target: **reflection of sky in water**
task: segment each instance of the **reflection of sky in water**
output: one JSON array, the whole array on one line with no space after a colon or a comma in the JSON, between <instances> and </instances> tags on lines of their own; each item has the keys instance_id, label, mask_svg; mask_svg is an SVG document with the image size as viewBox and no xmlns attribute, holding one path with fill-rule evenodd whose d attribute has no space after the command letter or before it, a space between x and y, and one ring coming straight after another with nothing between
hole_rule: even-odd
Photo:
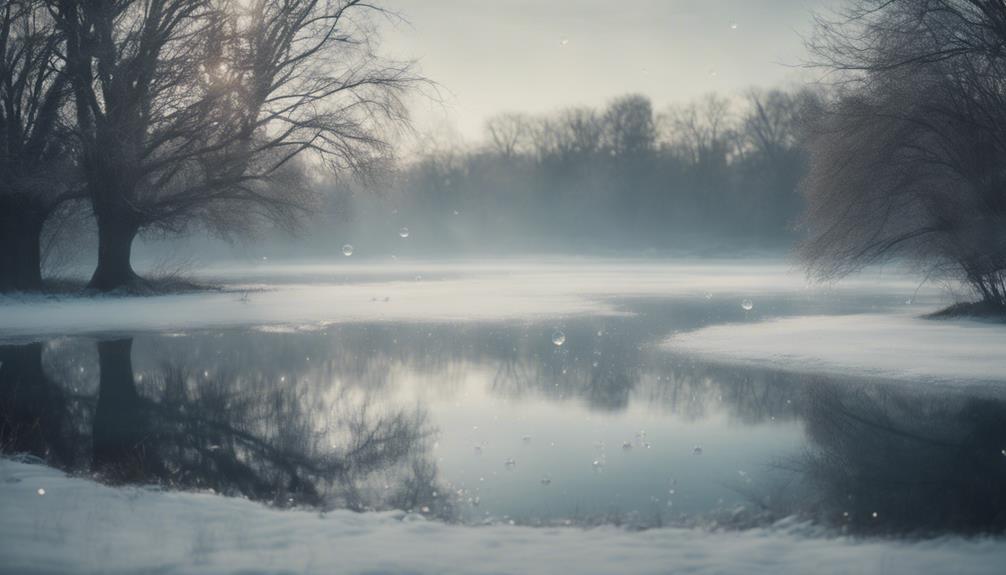
<instances>
[{"instance_id":1,"label":"reflection of sky in water","mask_svg":"<svg viewBox=\"0 0 1006 575\"><path fill-rule=\"evenodd\" d=\"M213 489L274 504L365 509L399 507L464 521L507 520L530 523L609 522L642 525L712 522L740 526L798 513L833 525L899 531L922 529L970 531L1005 525L1006 501L995 486L1006 474L1004 407L1001 401L969 397L967 392L922 391L901 386L697 363L656 346L671 330L748 320L738 305L650 299L623 304L644 314L554 322L472 325L370 324L336 326L314 333L198 332L181 336L147 336L96 345L89 339L55 339L41 346L0 346L0 404L4 450L35 453L60 467L118 483L157 483L181 489ZM878 299L822 301L760 299L760 314L846 313L897 302ZM556 328L567 336L561 347L551 343Z\"/></svg>"},{"instance_id":2,"label":"reflection of sky in water","mask_svg":"<svg viewBox=\"0 0 1006 575\"><path fill-rule=\"evenodd\" d=\"M603 518L629 520L638 515L637 521L647 522L747 503L734 487L772 472L765 465L779 454L788 454L800 444L801 432L795 423L736 424L717 409L693 421L631 399L627 409L609 413L592 411L578 402L558 403L529 399L506 400L485 395L478 380L473 380L460 403L433 401L428 405L441 433L435 453L444 479L481 497L478 509L472 509L470 517L507 515L526 521L570 518L591 521ZM507 459L516 463L507 467Z\"/></svg>"}]
</instances>

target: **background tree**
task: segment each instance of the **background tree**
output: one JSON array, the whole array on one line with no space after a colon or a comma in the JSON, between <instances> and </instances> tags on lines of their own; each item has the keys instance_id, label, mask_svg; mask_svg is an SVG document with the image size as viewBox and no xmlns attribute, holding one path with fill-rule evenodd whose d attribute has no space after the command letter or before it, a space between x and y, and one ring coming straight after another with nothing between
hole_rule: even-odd
<instances>
[{"instance_id":1,"label":"background tree","mask_svg":"<svg viewBox=\"0 0 1006 575\"><path fill-rule=\"evenodd\" d=\"M140 230L182 231L197 224L225 234L247 232L250 225L262 219L290 227L315 200L302 173L306 167L364 168L373 157L389 149L381 137L387 127L405 119L400 94L415 80L408 65L385 61L375 54L369 14L382 14L380 7L358 0L256 0L248 3L210 0L155 0L107 2L55 0L67 43L67 66L73 85L83 170L98 225L99 261L89 286L100 291L142 285L130 264L131 243Z\"/></svg>"},{"instance_id":2,"label":"background tree","mask_svg":"<svg viewBox=\"0 0 1006 575\"><path fill-rule=\"evenodd\" d=\"M821 277L837 277L874 262L903 257L916 261L938 276L965 281L991 310L1006 311L1006 92L1006 3L990 0L861 0L848 11L841 22L822 22L817 40L811 46L820 64L831 70L842 91L820 120L810 143L810 169L805 186L809 206L805 223L810 236L801 251L812 272Z\"/></svg>"},{"instance_id":3,"label":"background tree","mask_svg":"<svg viewBox=\"0 0 1006 575\"><path fill-rule=\"evenodd\" d=\"M41 289L42 235L44 225L57 208L75 193L70 143L63 116L67 87L61 61L62 40L44 4L37 0L11 0L0 7L0 291Z\"/></svg>"}]
</instances>

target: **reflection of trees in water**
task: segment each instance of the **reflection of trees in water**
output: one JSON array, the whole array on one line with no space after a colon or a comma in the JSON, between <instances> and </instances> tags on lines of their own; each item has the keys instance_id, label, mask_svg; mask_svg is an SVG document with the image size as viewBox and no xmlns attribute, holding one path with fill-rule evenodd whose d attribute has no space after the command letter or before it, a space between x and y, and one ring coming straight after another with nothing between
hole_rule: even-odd
<instances>
[{"instance_id":1,"label":"reflection of trees in water","mask_svg":"<svg viewBox=\"0 0 1006 575\"><path fill-rule=\"evenodd\" d=\"M24 345L0 346L0 451L7 453L27 453L44 457L58 467L71 468L79 466L82 461L78 446L89 444L84 427L87 412L68 390L57 384L43 369L43 346L40 342Z\"/></svg>"},{"instance_id":2,"label":"reflection of trees in water","mask_svg":"<svg viewBox=\"0 0 1006 575\"><path fill-rule=\"evenodd\" d=\"M0 348L4 363L0 367L0 445L6 453L25 452L37 455L70 472L91 472L111 483L154 483L183 489L200 488L282 505L340 506L355 509L389 508L406 499L440 517L452 516L452 505L443 494L436 498L436 468L427 455L430 431L422 412L376 407L372 393L335 382L327 386L312 385L288 368L282 382L250 365L218 365L214 372L174 360L138 374L133 371L132 339L98 342L100 376L96 394L73 395L42 368L42 344ZM81 372L61 365L57 348L44 363L57 366L54 372L73 373Z\"/></svg>"},{"instance_id":3,"label":"reflection of trees in water","mask_svg":"<svg viewBox=\"0 0 1006 575\"><path fill-rule=\"evenodd\" d=\"M946 531L1001 533L1006 526L1006 443L1006 400L973 398L960 393L926 393L897 386L851 386L814 380L807 388L809 400L803 414L811 443L807 453L790 464L807 486L801 508L808 509L824 522L843 525L857 532L933 533Z\"/></svg>"},{"instance_id":4,"label":"reflection of trees in water","mask_svg":"<svg viewBox=\"0 0 1006 575\"><path fill-rule=\"evenodd\" d=\"M623 411L634 398L691 420L702 418L713 412L726 412L748 423L793 417L794 404L800 400L800 376L744 367L709 365L671 356L657 346L653 330L639 328L632 319L608 320L568 320L562 327L567 337L564 346L556 347L551 341L552 326L502 325L396 325L334 326L326 333L198 335L181 338L146 338L138 341L137 360L145 368L156 365L166 357L214 374L230 365L240 365L276 382L285 377L299 381L334 382L379 396L395 395L401 380L411 376L447 395L462 388L474 372L486 373L492 393L514 399L528 397L560 401L579 401L598 411Z\"/></svg>"}]
</instances>

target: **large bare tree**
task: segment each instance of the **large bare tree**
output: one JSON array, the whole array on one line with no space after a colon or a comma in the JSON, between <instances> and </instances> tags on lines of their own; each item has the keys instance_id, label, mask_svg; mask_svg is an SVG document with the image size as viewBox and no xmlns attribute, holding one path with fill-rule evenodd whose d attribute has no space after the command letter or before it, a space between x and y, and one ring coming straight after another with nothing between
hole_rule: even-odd
<instances>
[{"instance_id":1,"label":"large bare tree","mask_svg":"<svg viewBox=\"0 0 1006 575\"><path fill-rule=\"evenodd\" d=\"M810 145L811 161L805 188L808 200L806 223L810 235L802 251L812 271L822 277L836 277L873 262L908 257L943 277L964 280L991 309L1006 310L1006 30L1006 3L999 0L858 0L840 21L822 21L818 37L811 45L819 63L828 68L841 94L819 121Z\"/></svg>"},{"instance_id":2,"label":"large bare tree","mask_svg":"<svg viewBox=\"0 0 1006 575\"><path fill-rule=\"evenodd\" d=\"M290 225L306 212L312 199L303 171L317 167L358 169L389 148L385 138L390 127L405 120L402 92L416 80L409 65L384 60L374 52L375 17L386 13L374 4L355 0L53 0L66 41L67 68L73 87L83 171L99 229L98 264L89 286L101 291L145 285L130 267L130 248L138 231L152 229L179 231L196 224L226 233L245 231L250 224L263 219Z\"/></svg>"},{"instance_id":3,"label":"large bare tree","mask_svg":"<svg viewBox=\"0 0 1006 575\"><path fill-rule=\"evenodd\" d=\"M63 114L67 93L67 86L61 60L61 38L43 2L36 0L11 0L0 6L0 292L14 290L37 290L41 288L41 237L44 224L61 203L75 193L70 144Z\"/></svg>"}]
</instances>

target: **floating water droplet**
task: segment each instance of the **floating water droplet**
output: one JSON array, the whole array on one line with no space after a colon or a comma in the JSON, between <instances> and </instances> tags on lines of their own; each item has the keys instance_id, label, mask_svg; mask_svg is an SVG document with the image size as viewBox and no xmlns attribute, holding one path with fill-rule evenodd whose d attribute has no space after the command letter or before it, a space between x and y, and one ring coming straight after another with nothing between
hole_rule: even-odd
<instances>
[{"instance_id":1,"label":"floating water droplet","mask_svg":"<svg viewBox=\"0 0 1006 575\"><path fill-rule=\"evenodd\" d=\"M405 227L401 227L398 233L400 237L403 238L408 238L410 234L409 228Z\"/></svg>"},{"instance_id":2,"label":"floating water droplet","mask_svg":"<svg viewBox=\"0 0 1006 575\"><path fill-rule=\"evenodd\" d=\"M676 492L676 490L674 489L669 489L668 491L669 495L674 495Z\"/></svg>"},{"instance_id":3,"label":"floating water droplet","mask_svg":"<svg viewBox=\"0 0 1006 575\"><path fill-rule=\"evenodd\" d=\"M430 508L427 506L422 506L420 509L421 513L428 513L430 512Z\"/></svg>"},{"instance_id":4,"label":"floating water droplet","mask_svg":"<svg viewBox=\"0 0 1006 575\"><path fill-rule=\"evenodd\" d=\"M415 281L419 282L423 280L423 276L421 274L417 274L414 278Z\"/></svg>"},{"instance_id":5,"label":"floating water droplet","mask_svg":"<svg viewBox=\"0 0 1006 575\"><path fill-rule=\"evenodd\" d=\"M694 448L693 446L692 454L695 455L701 455L703 452L703 448L700 446L695 446Z\"/></svg>"},{"instance_id":6,"label":"floating water droplet","mask_svg":"<svg viewBox=\"0 0 1006 575\"><path fill-rule=\"evenodd\" d=\"M604 464L605 463L601 460L594 460L593 459L592 466L595 471L599 471L603 468Z\"/></svg>"},{"instance_id":7,"label":"floating water droplet","mask_svg":"<svg viewBox=\"0 0 1006 575\"><path fill-rule=\"evenodd\" d=\"M631 450L633 446L631 442L625 441L627 442L623 442L622 447L623 450L627 451Z\"/></svg>"},{"instance_id":8,"label":"floating water droplet","mask_svg":"<svg viewBox=\"0 0 1006 575\"><path fill-rule=\"evenodd\" d=\"M453 213L454 216L458 216L460 214L459 210L454 210Z\"/></svg>"},{"instance_id":9,"label":"floating water droplet","mask_svg":"<svg viewBox=\"0 0 1006 575\"><path fill-rule=\"evenodd\" d=\"M569 42L568 38L562 38L560 41L560 46L563 47L567 46L569 43Z\"/></svg>"},{"instance_id":10,"label":"floating water droplet","mask_svg":"<svg viewBox=\"0 0 1006 575\"><path fill-rule=\"evenodd\" d=\"M750 311L753 309L754 305L753 301L750 299L744 299L741 304L742 309L745 311Z\"/></svg>"},{"instance_id":11,"label":"floating water droplet","mask_svg":"<svg viewBox=\"0 0 1006 575\"><path fill-rule=\"evenodd\" d=\"M46 494L46 490L43 488L39 488L37 491L37 495L39 496L43 496Z\"/></svg>"},{"instance_id":12,"label":"floating water droplet","mask_svg":"<svg viewBox=\"0 0 1006 575\"><path fill-rule=\"evenodd\" d=\"M552 480L548 477L543 477L540 481L541 484L546 486L551 484Z\"/></svg>"},{"instance_id":13,"label":"floating water droplet","mask_svg":"<svg viewBox=\"0 0 1006 575\"><path fill-rule=\"evenodd\" d=\"M342 252L344 256L352 256L354 251L354 247L350 244L346 244L342 246Z\"/></svg>"},{"instance_id":14,"label":"floating water droplet","mask_svg":"<svg viewBox=\"0 0 1006 575\"><path fill-rule=\"evenodd\" d=\"M562 331L556 330L552 335L551 339L552 343L556 346L561 346L565 343L566 339L566 335Z\"/></svg>"},{"instance_id":15,"label":"floating water droplet","mask_svg":"<svg viewBox=\"0 0 1006 575\"><path fill-rule=\"evenodd\" d=\"M706 292L704 295L704 299L709 300L710 300L713 298L713 294L710 292Z\"/></svg>"},{"instance_id":16,"label":"floating water droplet","mask_svg":"<svg viewBox=\"0 0 1006 575\"><path fill-rule=\"evenodd\" d=\"M873 518L878 518L878 512L875 511L871 514Z\"/></svg>"},{"instance_id":17,"label":"floating water droplet","mask_svg":"<svg viewBox=\"0 0 1006 575\"><path fill-rule=\"evenodd\" d=\"M505 467L509 470L510 470L514 469L516 465L516 461L512 458L508 458L505 462Z\"/></svg>"},{"instance_id":18,"label":"floating water droplet","mask_svg":"<svg viewBox=\"0 0 1006 575\"><path fill-rule=\"evenodd\" d=\"M737 30L738 28L738 24L734 23L733 22L730 26L731 30Z\"/></svg>"}]
</instances>

